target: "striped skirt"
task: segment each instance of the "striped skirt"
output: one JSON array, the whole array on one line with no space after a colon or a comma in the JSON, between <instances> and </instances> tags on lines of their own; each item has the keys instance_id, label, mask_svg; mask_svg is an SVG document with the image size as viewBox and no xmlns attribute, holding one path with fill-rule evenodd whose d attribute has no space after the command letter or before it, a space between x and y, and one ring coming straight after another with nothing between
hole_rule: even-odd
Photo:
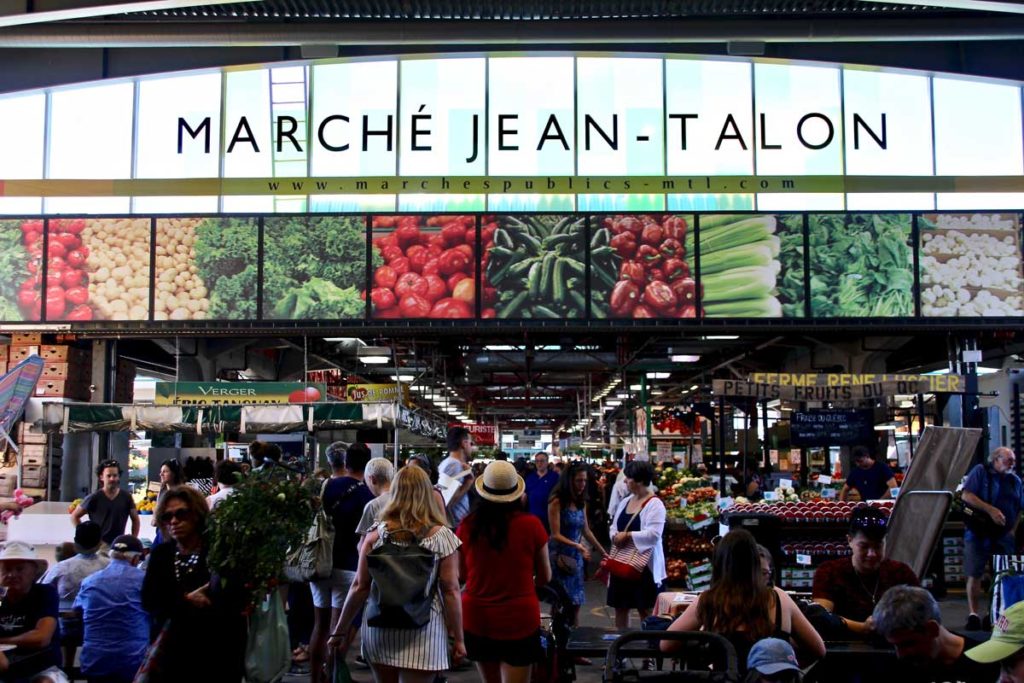
<instances>
[{"instance_id":1,"label":"striped skirt","mask_svg":"<svg viewBox=\"0 0 1024 683\"><path fill-rule=\"evenodd\" d=\"M401 629L370 627L364 622L360 630L362 655L369 663L400 668L427 671L446 671L450 666L448 637L445 622L442 598L439 592L435 594L429 622L420 629Z\"/></svg>"}]
</instances>

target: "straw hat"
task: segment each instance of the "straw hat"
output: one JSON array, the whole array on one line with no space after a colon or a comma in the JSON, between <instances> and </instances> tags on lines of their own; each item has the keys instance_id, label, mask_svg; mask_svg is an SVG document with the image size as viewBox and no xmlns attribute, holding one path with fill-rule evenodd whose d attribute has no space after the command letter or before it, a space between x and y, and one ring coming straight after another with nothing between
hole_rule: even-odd
<instances>
[{"instance_id":1,"label":"straw hat","mask_svg":"<svg viewBox=\"0 0 1024 683\"><path fill-rule=\"evenodd\" d=\"M524 480L517 473L514 465L506 461L495 461L487 465L482 476L475 483L478 494L483 498L489 501L499 503L513 502L521 498L525 489Z\"/></svg>"},{"instance_id":2,"label":"straw hat","mask_svg":"<svg viewBox=\"0 0 1024 683\"><path fill-rule=\"evenodd\" d=\"M48 566L47 560L38 558L35 547L19 541L6 542L0 552L0 563L7 561L29 561L35 563L40 574L46 570Z\"/></svg>"}]
</instances>

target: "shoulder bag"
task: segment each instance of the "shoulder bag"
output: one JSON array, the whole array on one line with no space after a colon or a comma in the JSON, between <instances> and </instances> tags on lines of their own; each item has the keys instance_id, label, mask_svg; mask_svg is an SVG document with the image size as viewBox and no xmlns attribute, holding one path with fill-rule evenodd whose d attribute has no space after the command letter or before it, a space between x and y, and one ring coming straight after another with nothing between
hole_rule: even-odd
<instances>
[{"instance_id":1,"label":"shoulder bag","mask_svg":"<svg viewBox=\"0 0 1024 683\"><path fill-rule=\"evenodd\" d=\"M1008 533L1008 529L992 520L988 513L982 509L966 502L962 497L963 491L961 490L956 497L957 506L964 518L965 526L976 536L984 538L999 538ZM986 503L993 504L987 499L992 499L992 481L991 474L987 467L982 465L986 483Z\"/></svg>"},{"instance_id":2,"label":"shoulder bag","mask_svg":"<svg viewBox=\"0 0 1024 683\"><path fill-rule=\"evenodd\" d=\"M648 565L652 555L653 550L639 551L629 537L626 542L621 544L613 543L609 555L602 559L599 572L621 580L630 581L639 581ZM653 494L648 497L626 525L627 531L646 505L654 498Z\"/></svg>"},{"instance_id":3,"label":"shoulder bag","mask_svg":"<svg viewBox=\"0 0 1024 683\"><path fill-rule=\"evenodd\" d=\"M286 559L284 570L285 577L292 582L305 582L328 578L333 571L333 550L335 530L331 517L321 504L301 545L290 552ZM321 502L330 477L321 486L320 497ZM342 499L350 493L358 485L353 485L343 494Z\"/></svg>"}]
</instances>

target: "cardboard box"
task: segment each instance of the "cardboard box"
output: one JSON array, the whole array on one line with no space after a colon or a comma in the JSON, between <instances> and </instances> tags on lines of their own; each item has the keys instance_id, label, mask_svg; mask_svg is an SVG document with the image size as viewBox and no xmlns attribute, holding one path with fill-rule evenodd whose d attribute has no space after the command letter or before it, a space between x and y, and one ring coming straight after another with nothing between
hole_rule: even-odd
<instances>
[{"instance_id":1,"label":"cardboard box","mask_svg":"<svg viewBox=\"0 0 1024 683\"><path fill-rule=\"evenodd\" d=\"M37 397L46 397L63 398L84 399L88 398L88 386L80 382L69 380L41 380L37 385L34 394Z\"/></svg>"},{"instance_id":2,"label":"cardboard box","mask_svg":"<svg viewBox=\"0 0 1024 683\"><path fill-rule=\"evenodd\" d=\"M69 364L65 362L47 362L44 366L41 374L41 378L46 379L68 379Z\"/></svg>"},{"instance_id":3,"label":"cardboard box","mask_svg":"<svg viewBox=\"0 0 1024 683\"><path fill-rule=\"evenodd\" d=\"M12 345L38 345L42 344L42 333L32 332L16 332L11 334Z\"/></svg>"},{"instance_id":4,"label":"cardboard box","mask_svg":"<svg viewBox=\"0 0 1024 683\"><path fill-rule=\"evenodd\" d=\"M40 355L40 346L33 345L31 346L18 346L12 345L9 349L8 363L12 364L16 364L28 358L33 355Z\"/></svg>"}]
</instances>

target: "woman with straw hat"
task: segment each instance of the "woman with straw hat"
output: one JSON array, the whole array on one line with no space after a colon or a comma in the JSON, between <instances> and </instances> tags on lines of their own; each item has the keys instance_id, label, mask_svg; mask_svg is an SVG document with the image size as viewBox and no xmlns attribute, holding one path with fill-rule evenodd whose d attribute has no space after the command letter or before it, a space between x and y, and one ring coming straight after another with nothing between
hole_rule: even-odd
<instances>
[{"instance_id":1,"label":"woman with straw hat","mask_svg":"<svg viewBox=\"0 0 1024 683\"><path fill-rule=\"evenodd\" d=\"M462 542L462 577L467 582L462 597L466 646L469 659L475 661L485 683L522 683L529 680L532 665L543 657L540 639L540 607L535 588L547 583L552 578L547 545L548 536L539 519L523 511L521 500L526 485L512 464L505 461L496 461L489 464L475 484L479 498L475 508L459 527L456 533Z\"/></svg>"}]
</instances>

